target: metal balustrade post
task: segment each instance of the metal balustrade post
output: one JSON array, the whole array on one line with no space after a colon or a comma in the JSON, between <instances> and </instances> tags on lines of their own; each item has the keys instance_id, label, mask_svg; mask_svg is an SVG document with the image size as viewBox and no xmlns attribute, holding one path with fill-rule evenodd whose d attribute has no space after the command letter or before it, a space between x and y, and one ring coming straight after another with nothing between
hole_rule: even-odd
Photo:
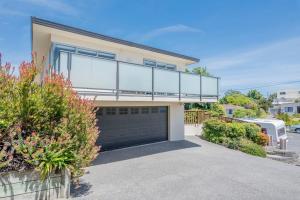
<instances>
[{"instance_id":1,"label":"metal balustrade post","mask_svg":"<svg viewBox=\"0 0 300 200\"><path fill-rule=\"evenodd\" d=\"M154 67L152 67L152 101L154 101Z\"/></svg>"},{"instance_id":2,"label":"metal balustrade post","mask_svg":"<svg viewBox=\"0 0 300 200\"><path fill-rule=\"evenodd\" d=\"M68 80L70 80L71 73L71 69L72 59L71 61L72 57L72 55L69 51L68 56L67 64L68 74L68 78L67 76Z\"/></svg>"},{"instance_id":3,"label":"metal balustrade post","mask_svg":"<svg viewBox=\"0 0 300 200\"><path fill-rule=\"evenodd\" d=\"M179 70L179 101L181 101L181 73Z\"/></svg>"},{"instance_id":4,"label":"metal balustrade post","mask_svg":"<svg viewBox=\"0 0 300 200\"><path fill-rule=\"evenodd\" d=\"M119 100L119 61L117 61L116 76L116 100Z\"/></svg>"},{"instance_id":5,"label":"metal balustrade post","mask_svg":"<svg viewBox=\"0 0 300 200\"><path fill-rule=\"evenodd\" d=\"M202 102L202 75L200 75L200 102Z\"/></svg>"}]
</instances>

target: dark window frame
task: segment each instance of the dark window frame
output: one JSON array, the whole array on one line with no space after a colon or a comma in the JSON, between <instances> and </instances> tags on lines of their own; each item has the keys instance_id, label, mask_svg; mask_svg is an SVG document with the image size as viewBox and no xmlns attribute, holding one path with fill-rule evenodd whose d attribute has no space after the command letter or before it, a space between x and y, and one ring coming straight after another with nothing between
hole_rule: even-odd
<instances>
[{"instance_id":1,"label":"dark window frame","mask_svg":"<svg viewBox=\"0 0 300 200\"><path fill-rule=\"evenodd\" d=\"M149 114L150 112L150 111L149 107L142 107L141 110L141 114Z\"/></svg>"},{"instance_id":2,"label":"dark window frame","mask_svg":"<svg viewBox=\"0 0 300 200\"><path fill-rule=\"evenodd\" d=\"M161 69L173 70L176 71L177 67L175 64L166 63L157 61L155 60L147 59L143 59L143 64L146 66L155 67Z\"/></svg>"},{"instance_id":3,"label":"dark window frame","mask_svg":"<svg viewBox=\"0 0 300 200\"><path fill-rule=\"evenodd\" d=\"M139 108L136 108L134 107L130 109L130 114L135 115L135 114L139 114Z\"/></svg>"},{"instance_id":4,"label":"dark window frame","mask_svg":"<svg viewBox=\"0 0 300 200\"><path fill-rule=\"evenodd\" d=\"M117 109L112 107L108 108L106 108L105 114L108 115L116 115L117 113Z\"/></svg>"},{"instance_id":5,"label":"dark window frame","mask_svg":"<svg viewBox=\"0 0 300 200\"><path fill-rule=\"evenodd\" d=\"M119 114L121 115L125 115L129 114L129 109L126 107L123 107L119 108Z\"/></svg>"}]
</instances>

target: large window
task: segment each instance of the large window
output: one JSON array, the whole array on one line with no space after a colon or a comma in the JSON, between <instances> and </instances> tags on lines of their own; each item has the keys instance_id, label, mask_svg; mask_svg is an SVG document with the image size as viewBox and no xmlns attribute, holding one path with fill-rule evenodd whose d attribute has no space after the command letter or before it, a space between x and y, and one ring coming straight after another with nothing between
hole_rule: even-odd
<instances>
[{"instance_id":1,"label":"large window","mask_svg":"<svg viewBox=\"0 0 300 200\"><path fill-rule=\"evenodd\" d=\"M278 134L279 137L283 135L285 135L285 128L283 127L277 130Z\"/></svg>"},{"instance_id":2,"label":"large window","mask_svg":"<svg viewBox=\"0 0 300 200\"><path fill-rule=\"evenodd\" d=\"M165 63L161 62L159 62L152 60L144 59L144 65L148 66L155 67L163 69L176 70L176 65L172 64Z\"/></svg>"},{"instance_id":3,"label":"large window","mask_svg":"<svg viewBox=\"0 0 300 200\"><path fill-rule=\"evenodd\" d=\"M293 107L285 107L285 112L293 112Z\"/></svg>"}]
</instances>

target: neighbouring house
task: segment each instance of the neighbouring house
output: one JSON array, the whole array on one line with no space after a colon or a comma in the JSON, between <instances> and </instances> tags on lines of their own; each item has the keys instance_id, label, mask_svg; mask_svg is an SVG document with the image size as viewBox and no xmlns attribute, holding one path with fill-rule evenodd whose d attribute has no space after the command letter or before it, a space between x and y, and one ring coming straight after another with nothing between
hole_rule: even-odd
<instances>
[{"instance_id":1,"label":"neighbouring house","mask_svg":"<svg viewBox=\"0 0 300 200\"><path fill-rule=\"evenodd\" d=\"M274 115L281 113L286 113L290 115L296 114L300 114L300 102L278 102L274 103L273 101L273 105L271 109L270 107L270 112L273 116Z\"/></svg>"},{"instance_id":2,"label":"neighbouring house","mask_svg":"<svg viewBox=\"0 0 300 200\"><path fill-rule=\"evenodd\" d=\"M300 112L300 90L286 90L282 91L278 91L277 94L277 98L272 102L272 106L269 110L272 115L275 115L279 113L286 113L290 115L295 114L299 114Z\"/></svg>"},{"instance_id":3,"label":"neighbouring house","mask_svg":"<svg viewBox=\"0 0 300 200\"><path fill-rule=\"evenodd\" d=\"M103 150L108 150L168 140L172 141L184 139L184 103L201 102L216 102L219 95L219 78L215 77L202 76L184 72L188 65L198 63L200 59L128 41L107 36L41 19L32 16L32 50L39 56L45 56L47 62L45 66L50 66L51 70L55 70L61 73L71 81L74 89L84 98L95 100L96 105L100 107L97 112L98 124L101 132L97 144L101 145ZM41 76L45 76L48 71L46 67Z\"/></svg>"},{"instance_id":4,"label":"neighbouring house","mask_svg":"<svg viewBox=\"0 0 300 200\"><path fill-rule=\"evenodd\" d=\"M229 104L222 104L223 108L224 106L225 113L227 117L233 117L234 111L238 109L242 109L243 107L235 105Z\"/></svg>"},{"instance_id":5,"label":"neighbouring house","mask_svg":"<svg viewBox=\"0 0 300 200\"><path fill-rule=\"evenodd\" d=\"M280 99L296 99L300 98L300 89L296 90L298 89L292 89L294 90L289 89L291 90L282 90L277 92L277 98Z\"/></svg>"}]
</instances>

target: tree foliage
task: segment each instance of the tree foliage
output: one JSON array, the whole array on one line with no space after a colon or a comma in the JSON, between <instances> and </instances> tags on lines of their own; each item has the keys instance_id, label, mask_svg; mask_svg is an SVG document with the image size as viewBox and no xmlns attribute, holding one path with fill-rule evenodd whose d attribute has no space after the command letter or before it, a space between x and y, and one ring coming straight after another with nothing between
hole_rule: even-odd
<instances>
[{"instance_id":1,"label":"tree foliage","mask_svg":"<svg viewBox=\"0 0 300 200\"><path fill-rule=\"evenodd\" d=\"M243 94L234 93L232 94L226 95L219 101L223 104L230 104L240 106L247 108L256 108L257 106L255 102L251 99Z\"/></svg>"},{"instance_id":2,"label":"tree foliage","mask_svg":"<svg viewBox=\"0 0 300 200\"><path fill-rule=\"evenodd\" d=\"M245 109L240 109L236 111L236 117L243 117L241 116L250 117L265 117L269 109L272 105L273 100L276 98L276 94L271 94L269 97L265 98L259 91L255 90L251 90L245 95L238 91L232 90L230 90L225 93L225 95L221 100L220 98L220 103L225 104L231 104L241 106Z\"/></svg>"},{"instance_id":3,"label":"tree foliage","mask_svg":"<svg viewBox=\"0 0 300 200\"><path fill-rule=\"evenodd\" d=\"M191 72L194 73L204 76L212 76L208 71L206 67L197 67L193 68L191 71L187 69L186 70L187 72Z\"/></svg>"},{"instance_id":4,"label":"tree foliage","mask_svg":"<svg viewBox=\"0 0 300 200\"><path fill-rule=\"evenodd\" d=\"M250 90L247 94L248 97L254 100L260 100L265 97L263 97L263 96L259 91L255 90Z\"/></svg>"}]
</instances>

